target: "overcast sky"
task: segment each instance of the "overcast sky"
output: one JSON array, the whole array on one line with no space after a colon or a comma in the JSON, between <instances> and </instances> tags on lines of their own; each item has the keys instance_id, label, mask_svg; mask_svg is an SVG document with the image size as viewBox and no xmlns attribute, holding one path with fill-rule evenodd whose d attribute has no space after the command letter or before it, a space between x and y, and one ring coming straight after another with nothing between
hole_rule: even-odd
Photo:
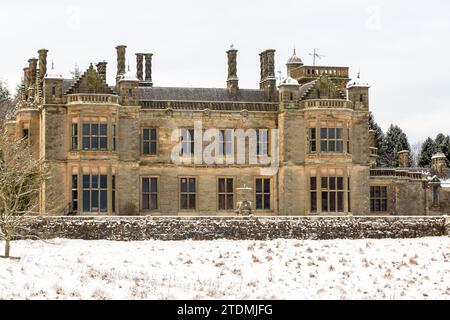
<instances>
[{"instance_id":1,"label":"overcast sky","mask_svg":"<svg viewBox=\"0 0 450 320\"><path fill-rule=\"evenodd\" d=\"M115 45L126 44L131 70L135 70L135 52L153 52L153 80L155 86L224 87L227 73L226 52L232 42L238 51L238 75L241 88L257 88L259 84L259 52L270 47L276 49L276 68L285 73L285 63L295 46L297 53L307 65L313 61L309 54L315 49L324 56L318 63L324 65L349 66L351 77L355 77L360 68L362 78L371 84L371 108L378 123L386 130L390 123L396 123L406 132L412 143L440 133L450 134L450 0L411 1L332 1L286 0L168 1L92 1L33 1L3 1L0 5L0 41L1 45L0 78L7 80L11 87L18 82L29 58L37 55L37 50L43 47L49 50L49 63L54 60L55 68L68 78L76 63L83 70L91 64L105 59L108 63L108 78L111 85L116 71Z\"/></svg>"}]
</instances>

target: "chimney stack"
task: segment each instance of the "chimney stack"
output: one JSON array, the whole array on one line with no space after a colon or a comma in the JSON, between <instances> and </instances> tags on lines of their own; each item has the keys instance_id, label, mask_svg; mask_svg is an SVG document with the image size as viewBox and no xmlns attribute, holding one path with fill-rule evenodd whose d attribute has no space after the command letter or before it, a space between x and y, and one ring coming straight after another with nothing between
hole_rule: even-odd
<instances>
[{"instance_id":1,"label":"chimney stack","mask_svg":"<svg viewBox=\"0 0 450 320\"><path fill-rule=\"evenodd\" d=\"M144 54L145 60L145 81L149 87L153 85L152 78L152 53L146 53L148 54Z\"/></svg>"},{"instance_id":2,"label":"chimney stack","mask_svg":"<svg viewBox=\"0 0 450 320\"><path fill-rule=\"evenodd\" d=\"M410 165L409 156L410 158L410 152L407 150L401 150L403 151L399 151L398 154L399 167L404 168L409 167Z\"/></svg>"},{"instance_id":3,"label":"chimney stack","mask_svg":"<svg viewBox=\"0 0 450 320\"><path fill-rule=\"evenodd\" d=\"M45 76L47 73L47 56L48 50L46 49L40 49L39 51L38 49L39 59L39 70L40 80L42 80Z\"/></svg>"},{"instance_id":4,"label":"chimney stack","mask_svg":"<svg viewBox=\"0 0 450 320\"><path fill-rule=\"evenodd\" d=\"M137 73L136 75L139 80L139 81L143 81L144 62L144 54L142 53L136 53L136 67Z\"/></svg>"},{"instance_id":5,"label":"chimney stack","mask_svg":"<svg viewBox=\"0 0 450 320\"><path fill-rule=\"evenodd\" d=\"M274 58L275 58L275 49L269 49L260 53L261 71L260 89L265 91L264 92L267 99L272 102L275 102L278 96L276 90L275 64Z\"/></svg>"},{"instance_id":6,"label":"chimney stack","mask_svg":"<svg viewBox=\"0 0 450 320\"><path fill-rule=\"evenodd\" d=\"M28 90L28 99L34 99L37 70L37 65L38 59L34 58L32 58L28 60L29 64L28 71L28 79L29 83Z\"/></svg>"},{"instance_id":7,"label":"chimney stack","mask_svg":"<svg viewBox=\"0 0 450 320\"><path fill-rule=\"evenodd\" d=\"M234 95L236 95L239 89L238 83L237 70L237 51L239 50L234 49L232 44L231 49L227 51L228 63L228 72L227 83L227 87L229 94Z\"/></svg>"},{"instance_id":8,"label":"chimney stack","mask_svg":"<svg viewBox=\"0 0 450 320\"><path fill-rule=\"evenodd\" d=\"M116 47L117 55L117 70L116 81L120 80L120 77L125 74L125 70L126 68L125 64L126 46L124 45L120 45Z\"/></svg>"},{"instance_id":9,"label":"chimney stack","mask_svg":"<svg viewBox=\"0 0 450 320\"><path fill-rule=\"evenodd\" d=\"M107 62L104 61L96 63L97 71L100 77L106 82L106 76L107 66Z\"/></svg>"}]
</instances>

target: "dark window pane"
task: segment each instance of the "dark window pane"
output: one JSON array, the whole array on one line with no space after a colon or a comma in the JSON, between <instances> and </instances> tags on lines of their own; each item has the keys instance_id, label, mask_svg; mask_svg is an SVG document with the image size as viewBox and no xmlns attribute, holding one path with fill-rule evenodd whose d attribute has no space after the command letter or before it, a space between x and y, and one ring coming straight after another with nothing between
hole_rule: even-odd
<instances>
[{"instance_id":1,"label":"dark window pane","mask_svg":"<svg viewBox=\"0 0 450 320\"><path fill-rule=\"evenodd\" d=\"M115 192L113 189L112 194L112 212L115 212L115 203L116 199L115 196Z\"/></svg>"},{"instance_id":2,"label":"dark window pane","mask_svg":"<svg viewBox=\"0 0 450 320\"><path fill-rule=\"evenodd\" d=\"M339 212L342 212L343 210L343 192L338 192L337 197L337 208Z\"/></svg>"},{"instance_id":3,"label":"dark window pane","mask_svg":"<svg viewBox=\"0 0 450 320\"><path fill-rule=\"evenodd\" d=\"M225 210L226 208L225 200L225 196L224 194L220 194L219 197L219 209L221 210Z\"/></svg>"},{"instance_id":4,"label":"dark window pane","mask_svg":"<svg viewBox=\"0 0 450 320\"><path fill-rule=\"evenodd\" d=\"M264 193L270 193L270 179L264 179Z\"/></svg>"},{"instance_id":5,"label":"dark window pane","mask_svg":"<svg viewBox=\"0 0 450 320\"><path fill-rule=\"evenodd\" d=\"M189 208L191 209L195 209L196 207L196 195L194 194L190 194L189 197Z\"/></svg>"},{"instance_id":6,"label":"dark window pane","mask_svg":"<svg viewBox=\"0 0 450 320\"><path fill-rule=\"evenodd\" d=\"M381 210L383 211L387 211L387 200L385 199L383 199L381 205Z\"/></svg>"},{"instance_id":7,"label":"dark window pane","mask_svg":"<svg viewBox=\"0 0 450 320\"><path fill-rule=\"evenodd\" d=\"M152 154L156 154L157 150L157 143L155 141L151 141L153 142L150 142L150 148L149 153Z\"/></svg>"},{"instance_id":8,"label":"dark window pane","mask_svg":"<svg viewBox=\"0 0 450 320\"><path fill-rule=\"evenodd\" d=\"M329 141L329 150L330 152L334 152L336 151L335 148L335 141Z\"/></svg>"},{"instance_id":9,"label":"dark window pane","mask_svg":"<svg viewBox=\"0 0 450 320\"><path fill-rule=\"evenodd\" d=\"M196 187L195 178L189 178L189 192L196 192Z\"/></svg>"},{"instance_id":10,"label":"dark window pane","mask_svg":"<svg viewBox=\"0 0 450 320\"><path fill-rule=\"evenodd\" d=\"M336 128L336 138L338 139L342 139L342 128Z\"/></svg>"},{"instance_id":11,"label":"dark window pane","mask_svg":"<svg viewBox=\"0 0 450 320\"><path fill-rule=\"evenodd\" d=\"M91 149L95 150L98 149L98 138L94 137L91 140Z\"/></svg>"},{"instance_id":12,"label":"dark window pane","mask_svg":"<svg viewBox=\"0 0 450 320\"><path fill-rule=\"evenodd\" d=\"M143 140L149 140L150 135L149 130L150 129L143 129Z\"/></svg>"},{"instance_id":13,"label":"dark window pane","mask_svg":"<svg viewBox=\"0 0 450 320\"><path fill-rule=\"evenodd\" d=\"M150 146L149 142L143 142L143 153L145 154L149 154L150 152L149 146Z\"/></svg>"},{"instance_id":14,"label":"dark window pane","mask_svg":"<svg viewBox=\"0 0 450 320\"><path fill-rule=\"evenodd\" d=\"M374 196L374 188L372 185L370 188L370 197L373 198Z\"/></svg>"},{"instance_id":15,"label":"dark window pane","mask_svg":"<svg viewBox=\"0 0 450 320\"><path fill-rule=\"evenodd\" d=\"M88 137L83 137L82 142L83 140L83 150L89 150L90 148L90 138Z\"/></svg>"},{"instance_id":16,"label":"dark window pane","mask_svg":"<svg viewBox=\"0 0 450 320\"><path fill-rule=\"evenodd\" d=\"M336 151L339 152L343 152L343 141L337 141L336 144Z\"/></svg>"},{"instance_id":17,"label":"dark window pane","mask_svg":"<svg viewBox=\"0 0 450 320\"><path fill-rule=\"evenodd\" d=\"M386 198L387 196L387 187L382 187L382 197Z\"/></svg>"},{"instance_id":18,"label":"dark window pane","mask_svg":"<svg viewBox=\"0 0 450 320\"><path fill-rule=\"evenodd\" d=\"M156 193L158 191L157 184L157 178L151 178L151 192Z\"/></svg>"},{"instance_id":19,"label":"dark window pane","mask_svg":"<svg viewBox=\"0 0 450 320\"><path fill-rule=\"evenodd\" d=\"M309 131L309 135L310 139L315 140L316 138L316 129L314 128L310 128Z\"/></svg>"},{"instance_id":20,"label":"dark window pane","mask_svg":"<svg viewBox=\"0 0 450 320\"><path fill-rule=\"evenodd\" d=\"M264 196L264 209L269 209L271 208L270 201L270 195L266 194Z\"/></svg>"},{"instance_id":21,"label":"dark window pane","mask_svg":"<svg viewBox=\"0 0 450 320\"><path fill-rule=\"evenodd\" d=\"M336 193L334 192L330 192L329 195L329 201L330 207L330 211L336 211Z\"/></svg>"},{"instance_id":22,"label":"dark window pane","mask_svg":"<svg viewBox=\"0 0 450 320\"><path fill-rule=\"evenodd\" d=\"M91 135L94 136L98 136L99 132L98 124L91 124Z\"/></svg>"},{"instance_id":23,"label":"dark window pane","mask_svg":"<svg viewBox=\"0 0 450 320\"><path fill-rule=\"evenodd\" d=\"M150 209L149 204L149 194L145 194L145 192L142 196L142 208L143 210L147 210Z\"/></svg>"},{"instance_id":24,"label":"dark window pane","mask_svg":"<svg viewBox=\"0 0 450 320\"><path fill-rule=\"evenodd\" d=\"M100 135L105 136L107 136L107 124L100 124Z\"/></svg>"},{"instance_id":25,"label":"dark window pane","mask_svg":"<svg viewBox=\"0 0 450 320\"><path fill-rule=\"evenodd\" d=\"M149 192L149 178L143 178L142 181L142 192L147 193Z\"/></svg>"},{"instance_id":26,"label":"dark window pane","mask_svg":"<svg viewBox=\"0 0 450 320\"><path fill-rule=\"evenodd\" d=\"M316 177L310 177L310 190L316 190L317 188L317 181Z\"/></svg>"},{"instance_id":27,"label":"dark window pane","mask_svg":"<svg viewBox=\"0 0 450 320\"><path fill-rule=\"evenodd\" d=\"M101 175L100 178L100 188L102 188L106 189L107 187L107 175Z\"/></svg>"},{"instance_id":28,"label":"dark window pane","mask_svg":"<svg viewBox=\"0 0 450 320\"><path fill-rule=\"evenodd\" d=\"M344 190L343 181L343 177L337 177L337 189L340 190Z\"/></svg>"},{"instance_id":29,"label":"dark window pane","mask_svg":"<svg viewBox=\"0 0 450 320\"><path fill-rule=\"evenodd\" d=\"M107 149L107 137L101 137L100 140L100 149Z\"/></svg>"},{"instance_id":30,"label":"dark window pane","mask_svg":"<svg viewBox=\"0 0 450 320\"><path fill-rule=\"evenodd\" d=\"M150 209L154 210L157 209L158 205L157 200L157 194L152 194L150 197Z\"/></svg>"},{"instance_id":31,"label":"dark window pane","mask_svg":"<svg viewBox=\"0 0 450 320\"><path fill-rule=\"evenodd\" d=\"M370 203L370 211L374 211L375 210L374 201L375 200L371 200Z\"/></svg>"},{"instance_id":32,"label":"dark window pane","mask_svg":"<svg viewBox=\"0 0 450 320\"><path fill-rule=\"evenodd\" d=\"M90 211L90 192L86 190L84 191L83 192L83 211L87 212Z\"/></svg>"},{"instance_id":33,"label":"dark window pane","mask_svg":"<svg viewBox=\"0 0 450 320\"><path fill-rule=\"evenodd\" d=\"M227 187L226 185L226 189L228 193L232 193L233 191L233 179L227 179L226 181Z\"/></svg>"},{"instance_id":34,"label":"dark window pane","mask_svg":"<svg viewBox=\"0 0 450 320\"><path fill-rule=\"evenodd\" d=\"M156 140L157 136L157 134L156 129L151 129L150 132L150 139L152 140Z\"/></svg>"},{"instance_id":35,"label":"dark window pane","mask_svg":"<svg viewBox=\"0 0 450 320\"><path fill-rule=\"evenodd\" d=\"M322 128L320 129L321 135L321 139L326 139L327 137L327 128Z\"/></svg>"},{"instance_id":36,"label":"dark window pane","mask_svg":"<svg viewBox=\"0 0 450 320\"><path fill-rule=\"evenodd\" d=\"M322 211L328 211L328 193L326 192L322 192Z\"/></svg>"},{"instance_id":37,"label":"dark window pane","mask_svg":"<svg viewBox=\"0 0 450 320\"><path fill-rule=\"evenodd\" d=\"M315 152L316 150L316 143L315 141L311 141L310 144L310 150L311 152Z\"/></svg>"},{"instance_id":38,"label":"dark window pane","mask_svg":"<svg viewBox=\"0 0 450 320\"><path fill-rule=\"evenodd\" d=\"M221 193L225 192L226 188L225 187L225 179L219 179L218 186L219 184L218 192Z\"/></svg>"},{"instance_id":39,"label":"dark window pane","mask_svg":"<svg viewBox=\"0 0 450 320\"><path fill-rule=\"evenodd\" d=\"M262 179L256 179L256 193L261 193L262 191Z\"/></svg>"},{"instance_id":40,"label":"dark window pane","mask_svg":"<svg viewBox=\"0 0 450 320\"><path fill-rule=\"evenodd\" d=\"M232 209L234 208L234 204L233 195L231 194L230 196L230 194L226 196L227 200L226 206L227 204L227 209Z\"/></svg>"},{"instance_id":41,"label":"dark window pane","mask_svg":"<svg viewBox=\"0 0 450 320\"><path fill-rule=\"evenodd\" d=\"M187 178L181 178L180 182L181 184L181 192L187 192Z\"/></svg>"},{"instance_id":42,"label":"dark window pane","mask_svg":"<svg viewBox=\"0 0 450 320\"><path fill-rule=\"evenodd\" d=\"M321 177L321 188L323 189L327 189L328 187L328 178L326 177Z\"/></svg>"},{"instance_id":43,"label":"dark window pane","mask_svg":"<svg viewBox=\"0 0 450 320\"><path fill-rule=\"evenodd\" d=\"M380 199L375 199L375 209L376 211L380 211Z\"/></svg>"},{"instance_id":44,"label":"dark window pane","mask_svg":"<svg viewBox=\"0 0 450 320\"><path fill-rule=\"evenodd\" d=\"M85 136L89 136L90 134L90 124L83 124L82 129L82 134Z\"/></svg>"},{"instance_id":45,"label":"dark window pane","mask_svg":"<svg viewBox=\"0 0 450 320\"><path fill-rule=\"evenodd\" d=\"M88 175L83 175L83 188L86 189L90 188L90 176Z\"/></svg>"},{"instance_id":46,"label":"dark window pane","mask_svg":"<svg viewBox=\"0 0 450 320\"><path fill-rule=\"evenodd\" d=\"M93 175L92 177L91 175L92 182L91 186L93 187L91 188L98 188L98 177L97 175Z\"/></svg>"},{"instance_id":47,"label":"dark window pane","mask_svg":"<svg viewBox=\"0 0 450 320\"><path fill-rule=\"evenodd\" d=\"M100 193L100 211L107 211L107 192L106 190L102 190Z\"/></svg>"},{"instance_id":48,"label":"dark window pane","mask_svg":"<svg viewBox=\"0 0 450 320\"><path fill-rule=\"evenodd\" d=\"M181 209L185 209L189 208L187 206L187 195L185 194L181 194L180 201L180 202Z\"/></svg>"},{"instance_id":49,"label":"dark window pane","mask_svg":"<svg viewBox=\"0 0 450 320\"><path fill-rule=\"evenodd\" d=\"M378 198L380 197L380 187L375 187L375 197Z\"/></svg>"},{"instance_id":50,"label":"dark window pane","mask_svg":"<svg viewBox=\"0 0 450 320\"><path fill-rule=\"evenodd\" d=\"M328 138L330 139L334 139L335 137L335 129L333 128L329 128L328 131Z\"/></svg>"},{"instance_id":51,"label":"dark window pane","mask_svg":"<svg viewBox=\"0 0 450 320\"><path fill-rule=\"evenodd\" d=\"M325 140L321 140L321 151L323 152L327 152L327 141Z\"/></svg>"},{"instance_id":52,"label":"dark window pane","mask_svg":"<svg viewBox=\"0 0 450 320\"><path fill-rule=\"evenodd\" d=\"M91 193L92 200L91 207L91 211L98 211L99 207L99 195L97 190L93 190Z\"/></svg>"},{"instance_id":53,"label":"dark window pane","mask_svg":"<svg viewBox=\"0 0 450 320\"><path fill-rule=\"evenodd\" d=\"M113 174L112 179L112 189L114 190L116 185L115 182L115 177Z\"/></svg>"},{"instance_id":54,"label":"dark window pane","mask_svg":"<svg viewBox=\"0 0 450 320\"><path fill-rule=\"evenodd\" d=\"M317 196L316 192L311 192L310 198L311 204L311 212L316 212L317 210Z\"/></svg>"},{"instance_id":55,"label":"dark window pane","mask_svg":"<svg viewBox=\"0 0 450 320\"><path fill-rule=\"evenodd\" d=\"M77 189L78 187L78 176L76 175L72 175L72 187L73 189Z\"/></svg>"},{"instance_id":56,"label":"dark window pane","mask_svg":"<svg viewBox=\"0 0 450 320\"><path fill-rule=\"evenodd\" d=\"M262 199L262 195L258 194L256 196L256 209L261 209L263 208Z\"/></svg>"},{"instance_id":57,"label":"dark window pane","mask_svg":"<svg viewBox=\"0 0 450 320\"><path fill-rule=\"evenodd\" d=\"M329 177L329 189L332 190L336 190L336 177Z\"/></svg>"}]
</instances>

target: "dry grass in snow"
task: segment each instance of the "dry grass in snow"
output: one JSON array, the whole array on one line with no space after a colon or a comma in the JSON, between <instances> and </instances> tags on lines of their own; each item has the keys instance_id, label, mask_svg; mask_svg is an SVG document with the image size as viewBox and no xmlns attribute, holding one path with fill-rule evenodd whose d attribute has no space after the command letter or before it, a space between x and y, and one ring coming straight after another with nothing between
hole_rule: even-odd
<instances>
[{"instance_id":1,"label":"dry grass in snow","mask_svg":"<svg viewBox=\"0 0 450 320\"><path fill-rule=\"evenodd\" d=\"M20 261L0 259L0 299L238 299L450 299L450 237L444 237L410 239L300 241L296 240L244 241L221 240L213 241L153 241L131 242L69 240L57 239L50 242L30 241L14 241L11 253L22 257Z\"/></svg>"}]
</instances>

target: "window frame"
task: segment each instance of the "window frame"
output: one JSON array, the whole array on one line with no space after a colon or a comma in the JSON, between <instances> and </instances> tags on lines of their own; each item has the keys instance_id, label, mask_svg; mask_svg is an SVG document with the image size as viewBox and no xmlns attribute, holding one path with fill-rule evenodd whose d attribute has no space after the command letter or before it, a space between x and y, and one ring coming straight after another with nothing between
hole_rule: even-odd
<instances>
[{"instance_id":1,"label":"window frame","mask_svg":"<svg viewBox=\"0 0 450 320\"><path fill-rule=\"evenodd\" d=\"M273 211L273 177L263 176L256 176L254 179L254 210L257 211ZM262 196L262 206L263 208L258 209L257 206L257 198L258 194ZM265 192L264 189L264 181L268 179L270 183L269 188L269 193ZM264 204L264 199L267 194L269 195L270 207L266 208ZM262 192L257 192L257 180L258 180L261 179L262 181Z\"/></svg>"},{"instance_id":2,"label":"window frame","mask_svg":"<svg viewBox=\"0 0 450 320\"><path fill-rule=\"evenodd\" d=\"M108 183L108 174L94 173L84 174L84 172L81 176L81 184L82 200L83 198L82 205L82 211L80 212L87 213L107 213L109 208L108 207L108 190L109 192ZM98 193L97 197L98 205L97 210L93 210L92 202L93 196L93 191ZM101 204L101 196L102 192L106 192L106 208L102 211ZM86 211L84 206L85 196L85 192L89 192L89 210ZM89 187L87 188L84 187L84 177L89 175ZM101 182L102 176L106 177L106 188L101 187ZM93 187L93 178L95 175L97 178L97 187Z\"/></svg>"},{"instance_id":3,"label":"window frame","mask_svg":"<svg viewBox=\"0 0 450 320\"><path fill-rule=\"evenodd\" d=\"M323 153L336 153L340 154L345 152L344 149L344 128L342 125L341 127L335 126L328 126L324 127L320 126L319 130L320 136L320 152ZM326 130L326 137L324 138L322 133L324 132L321 130ZM323 150L323 143L327 144L326 145L326 150ZM339 144L341 146L341 150L339 152L337 149ZM340 129L340 137L342 138L338 138L338 129ZM333 136L331 139L330 135L330 132L333 132ZM330 150L332 145L334 150Z\"/></svg>"},{"instance_id":4,"label":"window frame","mask_svg":"<svg viewBox=\"0 0 450 320\"><path fill-rule=\"evenodd\" d=\"M141 155L148 156L157 156L159 151L159 145L158 141L159 139L159 135L158 128L154 127L142 127L141 130ZM153 153L150 152L152 142L153 143L155 143L155 152ZM145 153L144 150L144 146L147 142L148 146L149 153ZM145 135L144 133L145 129L149 131L148 135L149 139L144 139ZM151 139L151 130L155 130L155 139Z\"/></svg>"},{"instance_id":5,"label":"window frame","mask_svg":"<svg viewBox=\"0 0 450 320\"><path fill-rule=\"evenodd\" d=\"M259 128L257 129L256 130L256 156L260 157L264 157L264 156L268 157L271 155L270 150L271 146L270 135L271 131L270 128ZM260 132L262 131L266 131L267 133L267 141L260 141ZM265 154L260 152L261 150L261 145L265 146L264 145L265 142L267 149L267 153Z\"/></svg>"},{"instance_id":6,"label":"window frame","mask_svg":"<svg viewBox=\"0 0 450 320\"><path fill-rule=\"evenodd\" d=\"M178 189L179 209L181 211L197 211L198 209L198 201L199 203L198 194L199 196L198 187L198 177L196 176L179 176L178 179ZM182 192L181 183L182 179L188 179L187 186L189 188L189 179L195 179L195 192L190 192L190 191L191 190L187 189L188 191L186 192ZM188 208L182 208L181 202L182 203L181 199L183 194L187 194L187 202ZM189 208L190 198L190 197L193 193L195 196L195 208Z\"/></svg>"},{"instance_id":7,"label":"window frame","mask_svg":"<svg viewBox=\"0 0 450 320\"><path fill-rule=\"evenodd\" d=\"M139 189L140 193L140 211L143 212L152 212L159 211L160 209L160 178L159 176L151 175L144 175L140 177L140 185ZM144 203L143 199L144 195L143 186L143 180L145 179L149 179L149 188L149 192L145 193L149 195L149 205L150 203L150 196L156 194L156 208L144 208ZM152 193L151 188L151 181L150 179L156 179L156 187L157 191Z\"/></svg>"},{"instance_id":8,"label":"window frame","mask_svg":"<svg viewBox=\"0 0 450 320\"><path fill-rule=\"evenodd\" d=\"M183 157L190 157L195 155L195 129L191 127L182 127L184 128L179 128L179 133L180 147L179 154ZM189 132L189 137L190 139L185 142L184 142L183 133L184 130L188 132ZM190 145L191 149L189 153L184 151L183 144L186 143L186 145ZM190 134L192 131L192 135Z\"/></svg>"},{"instance_id":9,"label":"window frame","mask_svg":"<svg viewBox=\"0 0 450 320\"><path fill-rule=\"evenodd\" d=\"M381 212L383 213L388 212L389 208L389 203L388 186L386 185L372 185L370 186L369 195L369 211L375 213ZM379 188L379 195L378 197L374 196L376 195L376 189L374 188ZM379 202L379 210L376 210L376 204L378 200ZM386 204L385 210L383 210L383 200L385 200L385 204ZM383 189L385 189L385 197L381 196L383 195Z\"/></svg>"},{"instance_id":10,"label":"window frame","mask_svg":"<svg viewBox=\"0 0 450 320\"><path fill-rule=\"evenodd\" d=\"M236 180L234 176L218 176L216 180L217 182L216 197L217 207L217 211L234 211L236 208L236 186L235 182ZM221 195L225 195L225 207L227 208L221 209L220 206L220 201L219 199ZM219 188L221 179L225 179L225 190L224 192L220 192ZM231 179L232 181L232 192L228 192L227 189L227 180L228 180ZM228 208L227 201L228 196L232 195L232 208Z\"/></svg>"}]
</instances>

